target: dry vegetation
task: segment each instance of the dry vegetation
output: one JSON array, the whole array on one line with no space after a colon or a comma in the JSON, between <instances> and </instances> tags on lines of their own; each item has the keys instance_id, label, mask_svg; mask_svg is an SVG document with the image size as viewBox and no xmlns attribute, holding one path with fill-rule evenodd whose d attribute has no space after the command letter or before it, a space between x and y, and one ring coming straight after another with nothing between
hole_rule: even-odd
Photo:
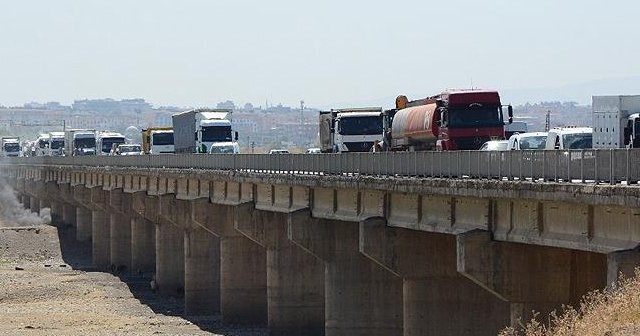
<instances>
[{"instance_id":1,"label":"dry vegetation","mask_svg":"<svg viewBox=\"0 0 640 336\"><path fill-rule=\"evenodd\" d=\"M545 320L550 321L546 325L540 322L541 317L537 316L528 323L520 328L507 328L501 332L499 336L560 336L605 335L609 336L618 335L640 335L640 269L636 269L634 277L620 280L615 289L609 290L592 292L586 295L578 308L570 307L565 307L561 313L553 313Z\"/></svg>"}]
</instances>

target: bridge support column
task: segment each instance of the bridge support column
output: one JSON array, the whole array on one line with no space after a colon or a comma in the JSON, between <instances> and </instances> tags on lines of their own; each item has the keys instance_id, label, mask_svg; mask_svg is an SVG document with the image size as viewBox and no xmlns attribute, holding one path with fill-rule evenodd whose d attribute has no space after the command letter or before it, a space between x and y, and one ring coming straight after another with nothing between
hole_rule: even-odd
<instances>
[{"instance_id":1,"label":"bridge support column","mask_svg":"<svg viewBox=\"0 0 640 336\"><path fill-rule=\"evenodd\" d=\"M621 251L607 254L607 286L616 286L616 284L620 279L621 275L627 278L633 277L635 274L635 269L640 266L640 252L637 250L629 250L625 251Z\"/></svg>"},{"instance_id":2,"label":"bridge support column","mask_svg":"<svg viewBox=\"0 0 640 336\"><path fill-rule=\"evenodd\" d=\"M387 227L384 218L371 218L360 223L360 251L365 255L392 273L402 277L403 289L404 335L474 335L497 334L501 329L509 324L509 305L458 273L456 267L456 238L452 235L417 231L406 229Z\"/></svg>"},{"instance_id":3,"label":"bridge support column","mask_svg":"<svg viewBox=\"0 0 640 336\"><path fill-rule=\"evenodd\" d=\"M512 326L516 326L521 321L528 321L532 316L532 311L540 312L543 316L565 304L578 304L582 296L592 290L606 286L606 255L579 251L532 245L492 241L489 232L479 230L461 234L457 236L458 271L476 283L510 304L510 317Z\"/></svg>"},{"instance_id":4,"label":"bridge support column","mask_svg":"<svg viewBox=\"0 0 640 336\"><path fill-rule=\"evenodd\" d=\"M256 210L253 203L246 203L235 207L235 225L237 230L266 249L268 317L268 324L271 335L324 335L324 263L289 240L287 228L288 214Z\"/></svg>"},{"instance_id":5,"label":"bridge support column","mask_svg":"<svg viewBox=\"0 0 640 336\"><path fill-rule=\"evenodd\" d=\"M30 197L27 195L23 193L22 192L18 198L18 199L22 204L24 209L29 210L30 208Z\"/></svg>"},{"instance_id":6,"label":"bridge support column","mask_svg":"<svg viewBox=\"0 0 640 336\"><path fill-rule=\"evenodd\" d=\"M264 248L244 236L234 228L235 212L233 206L213 204L207 199L201 199L192 202L193 207L193 220L197 225L218 236L220 240L220 308L223 319L226 323L232 323L250 325L267 325L267 291L266 252Z\"/></svg>"},{"instance_id":7,"label":"bridge support column","mask_svg":"<svg viewBox=\"0 0 640 336\"><path fill-rule=\"evenodd\" d=\"M92 234L92 212L87 208L79 205L76 209L76 218L77 222L76 239L81 242L91 240Z\"/></svg>"},{"instance_id":8,"label":"bridge support column","mask_svg":"<svg viewBox=\"0 0 640 336\"><path fill-rule=\"evenodd\" d=\"M51 208L51 201L47 200L48 199L39 198L39 209L41 210L47 208Z\"/></svg>"},{"instance_id":9,"label":"bridge support column","mask_svg":"<svg viewBox=\"0 0 640 336\"><path fill-rule=\"evenodd\" d=\"M117 269L129 271L131 267L131 217L130 217L118 212L110 214L110 253L111 265L115 266Z\"/></svg>"},{"instance_id":10,"label":"bridge support column","mask_svg":"<svg viewBox=\"0 0 640 336\"><path fill-rule=\"evenodd\" d=\"M94 210L91 217L92 221L92 253L93 263L95 267L102 270L107 268L111 264L110 253L110 224L109 217L103 210Z\"/></svg>"},{"instance_id":11,"label":"bridge support column","mask_svg":"<svg viewBox=\"0 0 640 336\"><path fill-rule=\"evenodd\" d=\"M182 230L166 221L163 221L156 226L156 281L160 294L168 296L182 296L184 289L184 235Z\"/></svg>"},{"instance_id":12,"label":"bridge support column","mask_svg":"<svg viewBox=\"0 0 640 336\"><path fill-rule=\"evenodd\" d=\"M39 201L36 197L30 196L32 197L29 197L31 211L37 214L41 213L40 212L40 205Z\"/></svg>"},{"instance_id":13,"label":"bridge support column","mask_svg":"<svg viewBox=\"0 0 640 336\"><path fill-rule=\"evenodd\" d=\"M76 207L73 205L67 202L63 203L63 216L62 220L64 226L69 226L76 227Z\"/></svg>"},{"instance_id":14,"label":"bridge support column","mask_svg":"<svg viewBox=\"0 0 640 336\"><path fill-rule=\"evenodd\" d=\"M156 237L154 224L148 220L138 215L139 216L133 216L131 224L131 270L137 274L142 275L152 275L155 271L155 250L156 252L155 241Z\"/></svg>"},{"instance_id":15,"label":"bridge support column","mask_svg":"<svg viewBox=\"0 0 640 336\"><path fill-rule=\"evenodd\" d=\"M185 243L185 315L213 315L220 312L220 242L219 238L202 229L193 229L185 231L184 237Z\"/></svg>"},{"instance_id":16,"label":"bridge support column","mask_svg":"<svg viewBox=\"0 0 640 336\"><path fill-rule=\"evenodd\" d=\"M289 215L289 236L291 240L325 262L325 331L327 336L340 335L403 335L402 288L402 280L373 262L359 252L359 224L355 222L315 219L311 217L309 211L299 211Z\"/></svg>"},{"instance_id":17,"label":"bridge support column","mask_svg":"<svg viewBox=\"0 0 640 336\"><path fill-rule=\"evenodd\" d=\"M61 201L51 201L51 221L54 226L58 227L62 227L63 225L63 205Z\"/></svg>"}]
</instances>

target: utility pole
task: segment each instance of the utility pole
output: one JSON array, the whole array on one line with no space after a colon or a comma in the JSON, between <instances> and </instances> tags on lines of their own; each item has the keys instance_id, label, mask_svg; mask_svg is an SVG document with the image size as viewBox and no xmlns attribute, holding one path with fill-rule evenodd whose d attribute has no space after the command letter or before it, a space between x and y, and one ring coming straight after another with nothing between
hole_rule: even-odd
<instances>
[{"instance_id":1,"label":"utility pole","mask_svg":"<svg viewBox=\"0 0 640 336\"><path fill-rule=\"evenodd\" d=\"M300 102L300 124L301 126L304 125L304 118L303 114L304 106L304 102L302 99Z\"/></svg>"},{"instance_id":2,"label":"utility pole","mask_svg":"<svg viewBox=\"0 0 640 336\"><path fill-rule=\"evenodd\" d=\"M545 132L548 132L550 129L550 111L549 109L546 113L545 120Z\"/></svg>"}]
</instances>

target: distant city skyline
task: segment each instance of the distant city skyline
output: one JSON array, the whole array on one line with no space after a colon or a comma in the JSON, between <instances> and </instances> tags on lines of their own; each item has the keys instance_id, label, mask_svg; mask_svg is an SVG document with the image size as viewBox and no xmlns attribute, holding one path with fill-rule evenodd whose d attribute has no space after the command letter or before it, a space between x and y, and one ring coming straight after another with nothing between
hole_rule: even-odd
<instances>
[{"instance_id":1,"label":"distant city skyline","mask_svg":"<svg viewBox=\"0 0 640 336\"><path fill-rule=\"evenodd\" d=\"M606 4L593 0L517 2L506 0L485 1L459 0L433 3L414 0L345 2L334 0L312 3L287 0L268 2L244 0L188 0L177 2L169 0L59 1L25 0L2 2L0 40L4 49L0 59L0 103L9 106L30 101L58 101L67 105L77 99L111 97L131 98L142 97L158 106L208 106L229 99L241 104L263 105L266 100L294 107L303 99L307 106L320 108L371 103L388 106L396 95L427 96L448 88L487 88L500 90L506 103L522 103L530 92L552 100L556 90L589 82L640 76L640 33L635 24L640 2L614 1ZM605 92L579 92L568 96L583 103L592 95Z\"/></svg>"}]
</instances>

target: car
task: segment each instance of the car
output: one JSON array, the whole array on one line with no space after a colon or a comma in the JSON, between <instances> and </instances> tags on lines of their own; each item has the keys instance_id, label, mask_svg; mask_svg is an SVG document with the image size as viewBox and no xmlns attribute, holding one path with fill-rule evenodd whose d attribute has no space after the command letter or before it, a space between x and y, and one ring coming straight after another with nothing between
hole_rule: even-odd
<instances>
[{"instance_id":1,"label":"car","mask_svg":"<svg viewBox=\"0 0 640 336\"><path fill-rule=\"evenodd\" d=\"M508 150L526 150L545 149L548 132L528 132L526 133L516 133L512 135L509 139Z\"/></svg>"},{"instance_id":2,"label":"car","mask_svg":"<svg viewBox=\"0 0 640 336\"><path fill-rule=\"evenodd\" d=\"M126 156L135 155L142 155L142 146L139 144L118 144L111 152L112 155L122 155Z\"/></svg>"},{"instance_id":3,"label":"car","mask_svg":"<svg viewBox=\"0 0 640 336\"><path fill-rule=\"evenodd\" d=\"M310 154L317 154L321 153L321 149L319 148L308 148L305 152L305 153Z\"/></svg>"},{"instance_id":4,"label":"car","mask_svg":"<svg viewBox=\"0 0 640 336\"><path fill-rule=\"evenodd\" d=\"M560 149L564 150L571 149L592 149L592 143L593 129L590 127L572 127L560 127L549 130L546 141L546 145L545 149Z\"/></svg>"},{"instance_id":5,"label":"car","mask_svg":"<svg viewBox=\"0 0 640 336\"><path fill-rule=\"evenodd\" d=\"M269 154L289 154L289 151L286 149L273 149L269 151Z\"/></svg>"},{"instance_id":6,"label":"car","mask_svg":"<svg viewBox=\"0 0 640 336\"><path fill-rule=\"evenodd\" d=\"M508 140L493 140L485 142L482 146L481 146L479 150L484 151L502 151L507 150L508 142Z\"/></svg>"},{"instance_id":7,"label":"car","mask_svg":"<svg viewBox=\"0 0 640 336\"><path fill-rule=\"evenodd\" d=\"M236 142L221 142L219 143L213 143L210 148L209 150L209 154L237 154L240 152L238 143Z\"/></svg>"}]
</instances>

